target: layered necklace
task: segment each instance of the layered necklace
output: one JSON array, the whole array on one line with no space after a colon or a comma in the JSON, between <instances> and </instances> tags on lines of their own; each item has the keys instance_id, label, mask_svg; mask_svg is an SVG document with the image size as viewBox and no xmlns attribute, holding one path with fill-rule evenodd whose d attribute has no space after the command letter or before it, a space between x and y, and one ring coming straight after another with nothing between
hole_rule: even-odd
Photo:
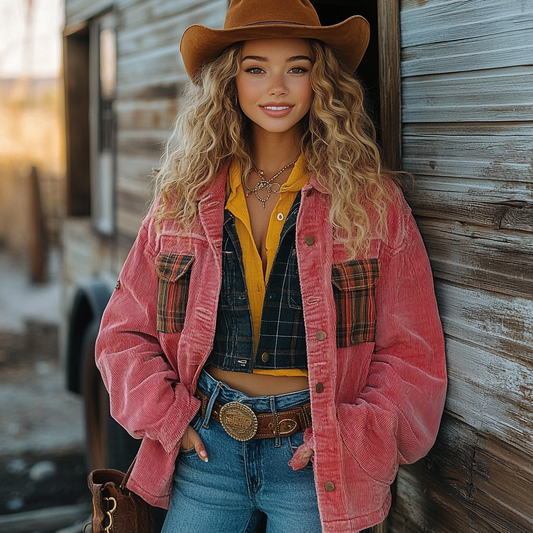
<instances>
[{"instance_id":1,"label":"layered necklace","mask_svg":"<svg viewBox=\"0 0 533 533\"><path fill-rule=\"evenodd\" d=\"M242 180L243 187L246 192L246 197L249 197L253 193L258 200L262 203L263 208L265 208L265 203L270 197L272 193L279 193L281 188L280 183L273 183L275 179L281 175L287 168L294 166L298 158L298 157L285 166L273 176L269 180L265 179L263 170L258 170L252 160L252 169L250 173L256 172L261 180L252 188L250 188L246 185L245 180ZM266 188L266 196L261 196L260 191L262 191Z\"/></svg>"}]
</instances>

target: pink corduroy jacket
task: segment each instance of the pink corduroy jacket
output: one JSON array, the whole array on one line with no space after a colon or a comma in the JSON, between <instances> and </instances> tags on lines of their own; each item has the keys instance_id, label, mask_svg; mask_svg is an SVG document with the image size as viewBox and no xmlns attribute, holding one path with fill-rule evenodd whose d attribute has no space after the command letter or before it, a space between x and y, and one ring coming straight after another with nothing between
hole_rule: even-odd
<instances>
[{"instance_id":1,"label":"pink corduroy jacket","mask_svg":"<svg viewBox=\"0 0 533 533\"><path fill-rule=\"evenodd\" d=\"M434 294L432 276L426 252L411 212L399 191L388 207L388 231L385 239L373 238L369 249L355 260L378 260L379 278L373 277L368 304L375 312L375 342L358 342L342 349L336 346L336 310L332 287L332 265L348 261L343 243L335 241L329 218L330 199L313 175L302 191L302 200L296 228L296 246L305 321L313 429L306 432L304 443L290 463L296 470L306 464L300 457L309 446L314 449L314 471L323 531L327 533L355 532L384 520L391 503L390 487L400 464L411 463L423 457L434 444L445 400L446 378L443 335ZM177 239L174 221L165 221L157 232L151 211L146 218L120 275L120 281L104 313L95 358L110 394L112 415L132 436L143 439L128 487L154 506L168 507L175 461L183 433L201 404L194 395L198 377L212 349L221 281L221 247L227 164L214 182L199 198L197 222L193 231ZM157 330L158 288L158 256L171 253L193 256L184 325L181 333L162 333ZM362 278L347 290L361 290Z\"/></svg>"}]
</instances>

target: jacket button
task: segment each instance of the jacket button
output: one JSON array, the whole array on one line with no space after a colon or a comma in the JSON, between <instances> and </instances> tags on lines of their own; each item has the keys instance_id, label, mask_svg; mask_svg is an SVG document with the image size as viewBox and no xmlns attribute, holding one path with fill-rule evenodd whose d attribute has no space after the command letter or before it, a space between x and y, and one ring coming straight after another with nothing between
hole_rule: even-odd
<instances>
[{"instance_id":1,"label":"jacket button","mask_svg":"<svg viewBox=\"0 0 533 533\"><path fill-rule=\"evenodd\" d=\"M269 354L266 352L264 352L261 357L261 358L264 363L268 362L269 358Z\"/></svg>"},{"instance_id":2,"label":"jacket button","mask_svg":"<svg viewBox=\"0 0 533 533\"><path fill-rule=\"evenodd\" d=\"M318 331L316 334L316 338L321 341L326 339L327 337L327 336L326 332L322 331Z\"/></svg>"},{"instance_id":3,"label":"jacket button","mask_svg":"<svg viewBox=\"0 0 533 533\"><path fill-rule=\"evenodd\" d=\"M327 492L333 492L335 489L335 485L333 482L329 481L325 483L324 487Z\"/></svg>"},{"instance_id":4,"label":"jacket button","mask_svg":"<svg viewBox=\"0 0 533 533\"><path fill-rule=\"evenodd\" d=\"M315 241L314 237L310 235L309 235L305 237L305 243L310 246L311 245L313 245Z\"/></svg>"},{"instance_id":5,"label":"jacket button","mask_svg":"<svg viewBox=\"0 0 533 533\"><path fill-rule=\"evenodd\" d=\"M119 279L116 283L115 288L117 290L121 289L121 283Z\"/></svg>"},{"instance_id":6,"label":"jacket button","mask_svg":"<svg viewBox=\"0 0 533 533\"><path fill-rule=\"evenodd\" d=\"M318 382L316 385L315 389L317 393L322 393L324 389L324 386L322 382Z\"/></svg>"}]
</instances>

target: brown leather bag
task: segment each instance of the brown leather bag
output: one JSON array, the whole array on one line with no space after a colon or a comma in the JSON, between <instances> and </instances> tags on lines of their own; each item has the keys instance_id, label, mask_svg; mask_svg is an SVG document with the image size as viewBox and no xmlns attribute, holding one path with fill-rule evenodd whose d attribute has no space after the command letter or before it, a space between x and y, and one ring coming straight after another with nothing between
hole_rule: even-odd
<instances>
[{"instance_id":1,"label":"brown leather bag","mask_svg":"<svg viewBox=\"0 0 533 533\"><path fill-rule=\"evenodd\" d=\"M88 477L88 486L92 493L93 508L91 522L84 527L84 533L154 533L154 523L146 502L137 495L126 488L126 484L134 465L135 459L126 473L112 469L100 469L92 471ZM92 529L87 528L91 525Z\"/></svg>"}]
</instances>

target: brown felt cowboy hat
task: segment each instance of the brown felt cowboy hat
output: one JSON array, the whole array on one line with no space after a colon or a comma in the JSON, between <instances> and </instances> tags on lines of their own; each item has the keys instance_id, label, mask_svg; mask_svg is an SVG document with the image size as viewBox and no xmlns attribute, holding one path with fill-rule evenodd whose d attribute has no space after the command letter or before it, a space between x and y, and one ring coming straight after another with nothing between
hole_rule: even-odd
<instances>
[{"instance_id":1,"label":"brown felt cowboy hat","mask_svg":"<svg viewBox=\"0 0 533 533\"><path fill-rule=\"evenodd\" d=\"M310 38L320 40L336 51L351 72L355 72L363 56L369 42L369 24L362 16L353 16L340 23L329 26L321 26L317 13L309 0L232 0L226 15L223 29L216 30L200 25L193 25L186 29L182 37L180 49L187 72L193 79L203 64L219 56L226 47L240 41L270 38Z\"/></svg>"}]
</instances>

